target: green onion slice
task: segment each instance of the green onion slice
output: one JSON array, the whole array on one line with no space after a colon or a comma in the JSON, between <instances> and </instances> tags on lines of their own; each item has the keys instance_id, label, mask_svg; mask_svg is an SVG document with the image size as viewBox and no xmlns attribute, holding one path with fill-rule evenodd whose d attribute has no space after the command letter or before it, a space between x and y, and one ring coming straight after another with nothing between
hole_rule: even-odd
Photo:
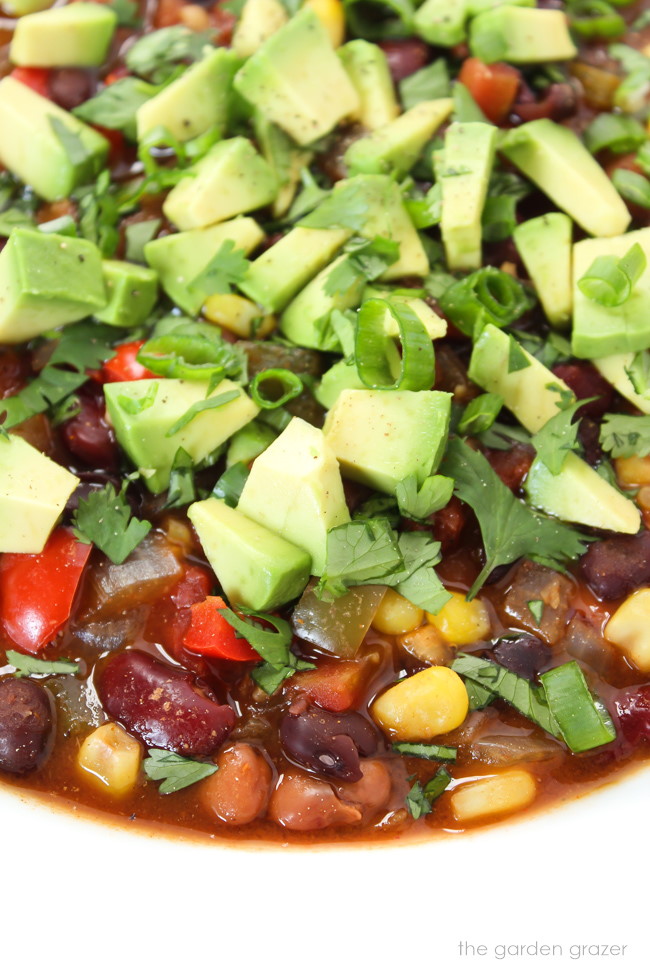
<instances>
[{"instance_id":1,"label":"green onion slice","mask_svg":"<svg viewBox=\"0 0 650 975\"><path fill-rule=\"evenodd\" d=\"M606 148L616 154L633 152L645 143L647 137L645 129L638 120L631 116L611 113L601 113L590 124L584 132L584 141L592 155Z\"/></svg>"},{"instance_id":2,"label":"green onion slice","mask_svg":"<svg viewBox=\"0 0 650 975\"><path fill-rule=\"evenodd\" d=\"M626 29L625 21L606 0L575 0L569 7L568 11L571 28L583 38L615 38L624 33Z\"/></svg>"},{"instance_id":3,"label":"green onion slice","mask_svg":"<svg viewBox=\"0 0 650 975\"><path fill-rule=\"evenodd\" d=\"M630 296L634 286L646 268L647 262L643 249L638 243L633 245L623 258L619 259L612 256L601 256L595 259L583 276L578 281L578 286L585 296L601 305L608 307L616 307L624 303Z\"/></svg>"},{"instance_id":4,"label":"green onion slice","mask_svg":"<svg viewBox=\"0 0 650 975\"><path fill-rule=\"evenodd\" d=\"M226 374L223 365L214 361L219 350L215 343L198 334L182 334L172 332L151 339L141 348L137 356L138 361L147 368L159 375L171 378L198 380L216 379L215 373Z\"/></svg>"},{"instance_id":5,"label":"green onion slice","mask_svg":"<svg viewBox=\"0 0 650 975\"><path fill-rule=\"evenodd\" d=\"M588 688L583 672L575 660L555 668L541 675L540 680L545 692L549 709L571 751L577 753L589 750L613 741L616 737L616 732L611 718L605 707L593 698Z\"/></svg>"},{"instance_id":6,"label":"green onion slice","mask_svg":"<svg viewBox=\"0 0 650 975\"><path fill-rule=\"evenodd\" d=\"M412 22L415 10L411 0L344 0L344 4L347 23L353 36L362 37L372 40L381 40L391 38L405 38L413 35L414 31Z\"/></svg>"},{"instance_id":7,"label":"green onion slice","mask_svg":"<svg viewBox=\"0 0 650 975\"><path fill-rule=\"evenodd\" d=\"M624 198L635 205L640 206L647 209L650 208L650 180L645 176L633 171L619 168L613 174L612 181L615 187Z\"/></svg>"},{"instance_id":8,"label":"green onion slice","mask_svg":"<svg viewBox=\"0 0 650 975\"><path fill-rule=\"evenodd\" d=\"M358 314L355 344L355 356L359 377L367 387L382 390L408 390L417 391L431 389L435 378L435 359L432 341L419 317L406 305L374 298L363 302ZM399 373L395 380L391 369L389 356L392 340L386 335L385 320L388 313L397 322L402 350Z\"/></svg>"},{"instance_id":9,"label":"green onion slice","mask_svg":"<svg viewBox=\"0 0 650 975\"><path fill-rule=\"evenodd\" d=\"M271 368L258 373L251 382L249 390L251 397L256 405L262 409L274 409L282 406L302 393L303 389L303 382L297 375L286 369L280 368ZM269 385L272 388L279 386L281 391L273 399L268 389ZM263 386L267 386L267 393L264 392Z\"/></svg>"},{"instance_id":10,"label":"green onion slice","mask_svg":"<svg viewBox=\"0 0 650 975\"><path fill-rule=\"evenodd\" d=\"M488 322L498 327L510 325L532 306L533 302L519 281L510 275L495 268L488 266L456 282L447 289L439 299L440 306L444 314L451 319L455 326L470 337L477 334L479 328Z\"/></svg>"}]
</instances>

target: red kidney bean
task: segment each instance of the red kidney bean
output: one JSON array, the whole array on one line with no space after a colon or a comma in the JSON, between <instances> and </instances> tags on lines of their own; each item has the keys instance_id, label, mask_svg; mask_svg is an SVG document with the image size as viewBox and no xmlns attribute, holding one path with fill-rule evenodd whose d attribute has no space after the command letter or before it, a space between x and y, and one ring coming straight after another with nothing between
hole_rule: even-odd
<instances>
[{"instance_id":1,"label":"red kidney bean","mask_svg":"<svg viewBox=\"0 0 650 975\"><path fill-rule=\"evenodd\" d=\"M585 362L578 363L564 363L556 365L552 370L555 375L563 380L573 392L578 400L596 397L593 402L583 405L576 413L576 417L586 417L599 418L611 408L614 394L613 388L601 375L591 363Z\"/></svg>"},{"instance_id":2,"label":"red kidney bean","mask_svg":"<svg viewBox=\"0 0 650 975\"><path fill-rule=\"evenodd\" d=\"M485 453L488 460L494 471L508 488L513 492L519 490L530 468L535 456L534 448L527 444L518 443L507 450L488 449Z\"/></svg>"},{"instance_id":3,"label":"red kidney bean","mask_svg":"<svg viewBox=\"0 0 650 975\"><path fill-rule=\"evenodd\" d=\"M650 582L650 531L642 531L639 535L633 536L619 535L592 543L580 563L585 579L595 595L602 599L620 599L635 589Z\"/></svg>"},{"instance_id":4,"label":"red kidney bean","mask_svg":"<svg viewBox=\"0 0 650 975\"><path fill-rule=\"evenodd\" d=\"M36 770L48 757L53 742L55 719L55 712L52 698L46 689L35 682L27 679L11 677L0 682L0 769L16 774L25 774Z\"/></svg>"},{"instance_id":5,"label":"red kidney bean","mask_svg":"<svg viewBox=\"0 0 650 975\"><path fill-rule=\"evenodd\" d=\"M578 98L575 90L570 83L563 82L550 85L543 98L536 100L534 94L529 90L528 97L520 98L512 107L510 119L518 123L531 121L544 118L548 118L558 122L575 115L578 108Z\"/></svg>"},{"instance_id":6,"label":"red kidney bean","mask_svg":"<svg viewBox=\"0 0 650 975\"><path fill-rule=\"evenodd\" d=\"M533 635L522 634L515 639L501 639L493 648L490 654L498 664L526 679L531 680L547 667L551 658L551 651L543 642Z\"/></svg>"},{"instance_id":7,"label":"red kidney bean","mask_svg":"<svg viewBox=\"0 0 650 975\"><path fill-rule=\"evenodd\" d=\"M363 815L354 805L343 802L335 795L332 786L327 783L301 773L290 773L283 775L271 797L268 814L270 819L288 829L298 831L310 831L336 826L358 825L361 821Z\"/></svg>"},{"instance_id":8,"label":"red kidney bean","mask_svg":"<svg viewBox=\"0 0 650 975\"><path fill-rule=\"evenodd\" d=\"M578 438L582 446L585 459L589 465L595 467L601 460L603 456L603 452L600 443L600 424L595 420L589 417L583 417L580 421L578 429Z\"/></svg>"},{"instance_id":9,"label":"red kidney bean","mask_svg":"<svg viewBox=\"0 0 650 975\"><path fill-rule=\"evenodd\" d=\"M320 708L301 705L303 713L297 713L297 707L286 714L280 725L280 741L288 757L309 770L337 779L354 782L362 778L359 755L368 756L377 750L380 736L370 722L360 714L352 712L331 713Z\"/></svg>"},{"instance_id":10,"label":"red kidney bean","mask_svg":"<svg viewBox=\"0 0 650 975\"><path fill-rule=\"evenodd\" d=\"M220 704L211 690L203 681L184 671L168 666L146 653L133 650L113 656L98 677L97 688L100 700L106 711L149 746L165 749L184 755L208 755L214 753L229 735L235 725L235 714L230 706Z\"/></svg>"},{"instance_id":11,"label":"red kidney bean","mask_svg":"<svg viewBox=\"0 0 650 975\"><path fill-rule=\"evenodd\" d=\"M425 42L417 38L409 38L402 40L393 40L381 42L379 45L385 53L390 71L394 82L398 82L419 70L428 62L429 49Z\"/></svg>"},{"instance_id":12,"label":"red kidney bean","mask_svg":"<svg viewBox=\"0 0 650 975\"><path fill-rule=\"evenodd\" d=\"M77 107L94 95L96 88L96 82L93 74L86 70L79 68L60 68L51 71L49 80L50 96L58 105L69 111Z\"/></svg>"},{"instance_id":13,"label":"red kidney bean","mask_svg":"<svg viewBox=\"0 0 650 975\"><path fill-rule=\"evenodd\" d=\"M85 392L78 395L81 412L61 425L61 435L68 449L84 463L91 467L113 470L119 467L119 454L113 429L105 418L105 404L103 396Z\"/></svg>"},{"instance_id":14,"label":"red kidney bean","mask_svg":"<svg viewBox=\"0 0 650 975\"><path fill-rule=\"evenodd\" d=\"M16 393L25 385L29 375L29 367L24 357L18 356L13 350L5 350L0 353L0 400ZM0 417L2 413L2 407L0 404Z\"/></svg>"},{"instance_id":15,"label":"red kidney bean","mask_svg":"<svg viewBox=\"0 0 650 975\"><path fill-rule=\"evenodd\" d=\"M618 722L622 734L628 743L633 747L650 740L650 683L622 690L614 702L613 713Z\"/></svg>"},{"instance_id":16,"label":"red kidney bean","mask_svg":"<svg viewBox=\"0 0 650 975\"><path fill-rule=\"evenodd\" d=\"M432 516L434 538L440 542L442 552L446 553L456 546L467 519L467 510L459 499L452 497L446 506Z\"/></svg>"}]
</instances>

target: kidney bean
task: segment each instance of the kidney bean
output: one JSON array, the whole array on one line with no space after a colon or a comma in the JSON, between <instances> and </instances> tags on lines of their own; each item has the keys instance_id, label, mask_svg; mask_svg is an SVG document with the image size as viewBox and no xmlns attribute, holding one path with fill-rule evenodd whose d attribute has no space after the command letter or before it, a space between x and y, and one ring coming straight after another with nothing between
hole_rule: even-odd
<instances>
[{"instance_id":1,"label":"kidney bean","mask_svg":"<svg viewBox=\"0 0 650 975\"><path fill-rule=\"evenodd\" d=\"M600 443L600 426L599 422L589 417L583 417L580 421L578 429L578 438L583 449L585 459L589 465L595 467L602 460L603 452Z\"/></svg>"},{"instance_id":2,"label":"kidney bean","mask_svg":"<svg viewBox=\"0 0 650 975\"><path fill-rule=\"evenodd\" d=\"M29 367L24 357L19 356L13 350L3 350L0 354L0 400L16 393L25 385L29 375ZM2 413L2 407L0 403L0 417Z\"/></svg>"},{"instance_id":3,"label":"kidney bean","mask_svg":"<svg viewBox=\"0 0 650 975\"><path fill-rule=\"evenodd\" d=\"M100 700L106 711L150 747L162 748L184 755L208 755L214 753L229 735L235 724L234 711L227 705L221 705L207 685L187 672L168 666L143 651L130 650L112 657L97 679L97 689Z\"/></svg>"},{"instance_id":4,"label":"kidney bean","mask_svg":"<svg viewBox=\"0 0 650 975\"><path fill-rule=\"evenodd\" d=\"M429 50L425 42L417 38L407 38L409 39L384 41L379 44L386 56L393 81L398 82L419 70L427 63Z\"/></svg>"},{"instance_id":5,"label":"kidney bean","mask_svg":"<svg viewBox=\"0 0 650 975\"><path fill-rule=\"evenodd\" d=\"M297 713L297 708L289 711L282 720L280 727L280 741L287 755L305 768L333 778L354 782L362 778L359 755L367 756L376 751L379 743L378 733L369 721L360 714L352 712L342 712L334 714L317 707L306 707L301 705L303 713Z\"/></svg>"},{"instance_id":6,"label":"kidney bean","mask_svg":"<svg viewBox=\"0 0 650 975\"><path fill-rule=\"evenodd\" d=\"M362 818L360 810L353 805L345 803L338 798L329 784L301 773L290 773L282 776L271 797L268 813L270 819L288 829L299 831L317 830L338 825L343 826L359 824Z\"/></svg>"},{"instance_id":7,"label":"kidney bean","mask_svg":"<svg viewBox=\"0 0 650 975\"><path fill-rule=\"evenodd\" d=\"M353 804L358 808L364 818L370 817L387 806L392 792L392 780L384 762L375 759L371 759L360 762L362 777L358 782L339 784L334 784L334 790L340 799Z\"/></svg>"},{"instance_id":8,"label":"kidney bean","mask_svg":"<svg viewBox=\"0 0 650 975\"><path fill-rule=\"evenodd\" d=\"M586 417L599 418L611 408L614 394L613 388L601 375L591 363L585 362L578 363L560 363L553 368L553 373L564 381L574 393L577 399L585 399L595 397L593 402L583 405L576 413L576 417Z\"/></svg>"},{"instance_id":9,"label":"kidney bean","mask_svg":"<svg viewBox=\"0 0 650 975\"><path fill-rule=\"evenodd\" d=\"M627 595L635 589L650 582L650 531L644 531L635 536L618 535L592 543L580 563L582 571L589 586L596 596L602 599L619 599Z\"/></svg>"},{"instance_id":10,"label":"kidney bean","mask_svg":"<svg viewBox=\"0 0 650 975\"><path fill-rule=\"evenodd\" d=\"M78 394L80 410L78 414L61 425L60 429L63 440L70 451L84 463L92 468L115 470L119 467L119 454L113 429L105 418L105 404L103 396L89 393Z\"/></svg>"},{"instance_id":11,"label":"kidney bean","mask_svg":"<svg viewBox=\"0 0 650 975\"><path fill-rule=\"evenodd\" d=\"M550 84L543 98L536 100L534 95L531 91L528 99L520 98L512 107L510 118L516 122L526 122L544 118L548 118L558 122L575 115L578 108L578 100L576 92L572 85L566 82Z\"/></svg>"},{"instance_id":12,"label":"kidney bean","mask_svg":"<svg viewBox=\"0 0 650 975\"><path fill-rule=\"evenodd\" d=\"M497 663L526 679L531 680L546 668L551 658L550 649L538 638L529 634L523 634L515 639L502 639L493 648L490 654Z\"/></svg>"},{"instance_id":13,"label":"kidney bean","mask_svg":"<svg viewBox=\"0 0 650 975\"><path fill-rule=\"evenodd\" d=\"M535 455L534 449L528 444L517 443L508 450L487 449L485 453L490 464L504 484L513 492L519 490L529 470Z\"/></svg>"},{"instance_id":14,"label":"kidney bean","mask_svg":"<svg viewBox=\"0 0 650 975\"><path fill-rule=\"evenodd\" d=\"M627 742L633 747L650 740L650 684L645 684L623 690L619 694L610 708L618 722L622 734Z\"/></svg>"},{"instance_id":15,"label":"kidney bean","mask_svg":"<svg viewBox=\"0 0 650 975\"><path fill-rule=\"evenodd\" d=\"M11 677L0 682L0 769L16 774L25 774L36 770L48 757L53 740L55 713L52 697L45 688L31 680Z\"/></svg>"},{"instance_id":16,"label":"kidney bean","mask_svg":"<svg viewBox=\"0 0 650 975\"><path fill-rule=\"evenodd\" d=\"M434 538L440 542L442 552L446 553L455 547L467 520L466 509L456 497L452 497L446 506L432 516Z\"/></svg>"},{"instance_id":17,"label":"kidney bean","mask_svg":"<svg viewBox=\"0 0 650 975\"><path fill-rule=\"evenodd\" d=\"M89 71L79 68L60 68L51 71L49 80L50 96L58 105L69 111L77 107L94 95L96 87L95 77Z\"/></svg>"},{"instance_id":18,"label":"kidney bean","mask_svg":"<svg viewBox=\"0 0 650 975\"><path fill-rule=\"evenodd\" d=\"M244 825L251 822L263 814L267 806L271 790L272 774L269 764L256 749L245 743L238 743L223 750L218 757L218 771L205 780L202 786L202 800L208 811L227 824L235 826Z\"/></svg>"}]
</instances>

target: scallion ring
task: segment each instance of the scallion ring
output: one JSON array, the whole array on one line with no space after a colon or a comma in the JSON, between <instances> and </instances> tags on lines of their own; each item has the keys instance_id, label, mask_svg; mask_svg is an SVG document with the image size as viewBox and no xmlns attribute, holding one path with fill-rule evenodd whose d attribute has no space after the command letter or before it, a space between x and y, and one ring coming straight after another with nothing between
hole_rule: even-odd
<instances>
[{"instance_id":1,"label":"scallion ring","mask_svg":"<svg viewBox=\"0 0 650 975\"><path fill-rule=\"evenodd\" d=\"M625 21L606 0L577 0L569 6L569 16L571 28L583 38L615 38L624 33L626 29Z\"/></svg>"},{"instance_id":2,"label":"scallion ring","mask_svg":"<svg viewBox=\"0 0 650 975\"><path fill-rule=\"evenodd\" d=\"M220 349L209 339L197 334L182 334L172 332L151 339L141 348L137 356L138 362L158 375L170 378L204 380L216 378L215 373L225 374L225 370L221 364L214 361Z\"/></svg>"},{"instance_id":3,"label":"scallion ring","mask_svg":"<svg viewBox=\"0 0 650 975\"><path fill-rule=\"evenodd\" d=\"M251 382L249 389L250 395L255 404L262 409L271 410L282 406L299 395L303 390L303 382L297 375L286 369L278 368L271 368L258 373ZM280 386L281 392L274 397L264 391L262 387L266 385Z\"/></svg>"},{"instance_id":4,"label":"scallion ring","mask_svg":"<svg viewBox=\"0 0 650 975\"><path fill-rule=\"evenodd\" d=\"M435 376L435 359L432 341L419 317L405 304L375 298L364 301L358 313L355 343L355 356L358 374L363 383L370 388L384 390L406 390L417 391L431 389ZM402 351L398 374L396 379L390 365L390 350L394 347L386 332L386 315L391 316L397 324Z\"/></svg>"}]
</instances>

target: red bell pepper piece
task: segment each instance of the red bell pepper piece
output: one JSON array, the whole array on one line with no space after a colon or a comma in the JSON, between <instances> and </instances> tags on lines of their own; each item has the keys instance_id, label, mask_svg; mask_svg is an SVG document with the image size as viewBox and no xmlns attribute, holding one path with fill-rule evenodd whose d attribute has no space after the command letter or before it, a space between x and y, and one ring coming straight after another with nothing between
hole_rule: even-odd
<instances>
[{"instance_id":1,"label":"red bell pepper piece","mask_svg":"<svg viewBox=\"0 0 650 975\"><path fill-rule=\"evenodd\" d=\"M30 67L16 67L11 71L10 76L16 80L26 85L38 94L46 98L50 98L50 74L49 69Z\"/></svg>"},{"instance_id":2,"label":"red bell pepper piece","mask_svg":"<svg viewBox=\"0 0 650 975\"><path fill-rule=\"evenodd\" d=\"M206 600L191 607L191 621L183 639L184 646L188 649L206 656L234 661L256 661L262 659L246 640L238 636L236 631L218 611L228 607L221 597L208 596Z\"/></svg>"},{"instance_id":3,"label":"red bell pepper piece","mask_svg":"<svg viewBox=\"0 0 650 975\"><path fill-rule=\"evenodd\" d=\"M69 618L82 573L92 549L91 545L78 541L70 529L62 527L53 530L42 552L38 554L1 554L0 559L0 622L10 639L22 649L34 654L52 640Z\"/></svg>"},{"instance_id":4,"label":"red bell pepper piece","mask_svg":"<svg viewBox=\"0 0 650 975\"><path fill-rule=\"evenodd\" d=\"M136 357L145 341L133 341L116 346L114 357L103 364L101 372L101 378L104 383L113 382L131 381L143 379L153 379L158 377L138 362Z\"/></svg>"},{"instance_id":5,"label":"red bell pepper piece","mask_svg":"<svg viewBox=\"0 0 650 975\"><path fill-rule=\"evenodd\" d=\"M504 63L485 64L477 58L472 57L465 60L461 69L458 80L467 87L479 107L491 122L498 124L506 120L517 95L521 80L521 74L516 68Z\"/></svg>"}]
</instances>

